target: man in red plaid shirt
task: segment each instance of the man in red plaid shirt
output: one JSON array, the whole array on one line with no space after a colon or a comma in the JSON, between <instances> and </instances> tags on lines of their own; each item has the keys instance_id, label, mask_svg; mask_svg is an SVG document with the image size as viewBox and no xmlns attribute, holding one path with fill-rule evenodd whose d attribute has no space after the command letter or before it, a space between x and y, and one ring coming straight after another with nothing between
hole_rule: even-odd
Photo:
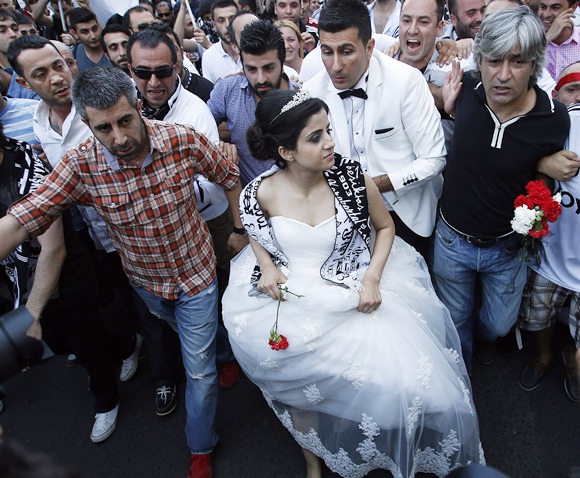
<instances>
[{"instance_id":1,"label":"man in red plaid shirt","mask_svg":"<svg viewBox=\"0 0 580 478\"><path fill-rule=\"evenodd\" d=\"M30 236L42 234L64 209L76 204L93 206L105 220L113 244L121 256L124 268L132 284L153 314L167 321L179 334L187 377L186 398L187 418L186 433L192 461L190 477L211 477L210 455L218 439L214 427L218 388L215 361L215 337L217 326L217 287L215 277L215 257L209 232L196 207L193 176L200 174L221 186L225 191L233 213L236 228L242 228L238 210L240 189L238 167L225 158L213 143L190 127L163 123L142 118L134 86L122 70L111 68L93 68L81 74L72 86L74 106L95 136L68 151L40 188L11 207L0 223L0 257L4 256ZM228 243L235 253L246 244L241 234L232 234Z\"/></svg>"}]
</instances>

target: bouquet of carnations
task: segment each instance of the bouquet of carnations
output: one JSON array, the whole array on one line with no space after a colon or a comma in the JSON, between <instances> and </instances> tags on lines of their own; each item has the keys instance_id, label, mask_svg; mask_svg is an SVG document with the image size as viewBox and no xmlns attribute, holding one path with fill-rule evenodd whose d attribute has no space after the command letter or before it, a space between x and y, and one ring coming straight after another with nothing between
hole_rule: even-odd
<instances>
[{"instance_id":1,"label":"bouquet of carnations","mask_svg":"<svg viewBox=\"0 0 580 478\"><path fill-rule=\"evenodd\" d=\"M279 314L281 302L285 300L284 292L291 294L299 298L303 297L303 295L296 294L290 291L287 286L278 285L279 293L275 323L270 332L268 345L274 350L282 350L288 348L289 344L287 339L285 336L278 333L278 324Z\"/></svg>"},{"instance_id":2,"label":"bouquet of carnations","mask_svg":"<svg viewBox=\"0 0 580 478\"><path fill-rule=\"evenodd\" d=\"M523 236L523 250L522 259L532 253L539 260L539 255L540 239L548 235L549 229L549 223L556 221L561 213L561 197L559 193L553 196L551 192L542 180L530 181L526 186L527 195L519 195L514 202L514 217L511 222L512 229L517 233Z\"/></svg>"}]
</instances>

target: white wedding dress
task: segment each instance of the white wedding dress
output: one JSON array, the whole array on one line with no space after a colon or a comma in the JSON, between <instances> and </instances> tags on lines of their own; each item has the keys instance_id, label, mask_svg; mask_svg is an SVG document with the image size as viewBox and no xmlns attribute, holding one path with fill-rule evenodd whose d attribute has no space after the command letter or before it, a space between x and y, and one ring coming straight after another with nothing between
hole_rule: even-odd
<instances>
[{"instance_id":1,"label":"white wedding dress","mask_svg":"<svg viewBox=\"0 0 580 478\"><path fill-rule=\"evenodd\" d=\"M402 240L396 239L380 283L382 304L374 314L357 313L359 292L338 286L321 278L320 267L331 253L336 233L335 216L314 227L285 217L271 217L270 221L277 244L289 260L287 288L302 298L287 293L280 306L278 332L287 337L290 346L284 350L272 350L268 344L270 330L275 322L278 302L264 295L251 296L250 276L257 261L249 245L233 260L228 288L223 299L224 320L235 355L245 373L262 391L268 403L299 444L323 458L329 468L345 477L360 477L375 469L387 469L396 477L412 477L418 472L430 472L442 477L455 467L471 463L484 463L471 387L460 352L459 340L448 312L435 295L424 260Z\"/></svg>"}]
</instances>

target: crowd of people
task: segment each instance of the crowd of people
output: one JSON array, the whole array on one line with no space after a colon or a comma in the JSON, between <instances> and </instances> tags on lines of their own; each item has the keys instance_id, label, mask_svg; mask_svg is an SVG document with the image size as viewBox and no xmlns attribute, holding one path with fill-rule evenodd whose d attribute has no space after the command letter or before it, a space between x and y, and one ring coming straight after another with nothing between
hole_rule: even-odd
<instances>
[{"instance_id":1,"label":"crowd of people","mask_svg":"<svg viewBox=\"0 0 580 478\"><path fill-rule=\"evenodd\" d=\"M46 341L55 352L69 354L67 365L85 367L95 402L95 419L89 439L104 442L116 429L119 407L118 382L132 379L146 350L153 385L156 414L164 417L176 410L179 384L185 378L186 440L191 454L189 478L211 478L218 390L234 387L241 370L260 388L269 406L303 449L308 478L322 477L322 463L343 477L360 477L381 468L400 478L428 472L441 477L466 464L486 464L470 382L474 356L484 365L492 364L498 338L528 332L537 346L537 357L521 371L520 387L533 391L554 365L553 335L558 320L570 328L562 354L567 370L563 388L570 400L580 403L580 254L573 238L580 235L580 27L575 25L577 3L566 0L447 0L326 0L265 0L148 1L100 19L89 0L5 0L0 3L0 249L5 287L11 295L4 309L25 306L35 319L27 334ZM514 201L537 179L563 212L532 252L525 237L514 229Z\"/></svg>"}]
</instances>

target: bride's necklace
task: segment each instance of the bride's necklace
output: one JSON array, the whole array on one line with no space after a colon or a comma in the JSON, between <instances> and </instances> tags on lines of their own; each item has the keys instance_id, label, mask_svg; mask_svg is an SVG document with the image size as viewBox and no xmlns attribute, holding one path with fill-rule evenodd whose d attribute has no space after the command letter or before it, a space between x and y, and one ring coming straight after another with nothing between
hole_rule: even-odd
<instances>
[{"instance_id":1,"label":"bride's necklace","mask_svg":"<svg viewBox=\"0 0 580 478\"><path fill-rule=\"evenodd\" d=\"M293 189L297 192L306 200L311 199L324 183L326 183L324 176L323 176L317 181L307 185L308 186L303 186L289 170L285 168L284 172L284 176L291 187Z\"/></svg>"}]
</instances>

